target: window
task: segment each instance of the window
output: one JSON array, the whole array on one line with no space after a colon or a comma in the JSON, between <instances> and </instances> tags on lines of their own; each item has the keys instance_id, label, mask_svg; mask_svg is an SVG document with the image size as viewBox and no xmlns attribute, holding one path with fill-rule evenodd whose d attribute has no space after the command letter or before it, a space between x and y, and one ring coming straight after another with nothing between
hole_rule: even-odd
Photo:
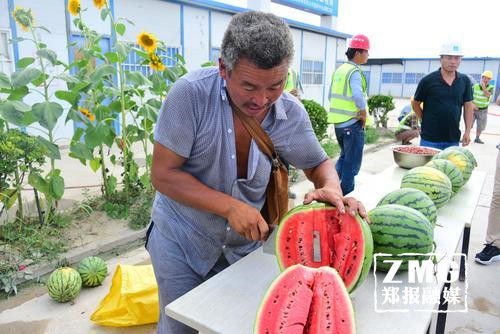
<instances>
[{"instance_id":1,"label":"window","mask_svg":"<svg viewBox=\"0 0 500 334\"><path fill-rule=\"evenodd\" d=\"M122 69L130 71L140 71L143 75L147 76L152 74L152 69L147 65L142 64L142 59L136 52L132 50L125 61L122 65ZM175 55L179 53L179 48L167 47L167 51L158 49L156 51L158 55L162 60L167 67L170 67L174 65L176 61ZM137 44L134 44L133 47L140 48Z\"/></svg>"},{"instance_id":2,"label":"window","mask_svg":"<svg viewBox=\"0 0 500 334\"><path fill-rule=\"evenodd\" d=\"M424 77L424 73L405 73L405 84L418 84L420 80Z\"/></svg>"},{"instance_id":3,"label":"window","mask_svg":"<svg viewBox=\"0 0 500 334\"><path fill-rule=\"evenodd\" d=\"M0 70L8 75L12 73L13 66L13 62L10 50L10 46L8 41L9 37L9 33L6 31L1 31L0 29Z\"/></svg>"},{"instance_id":4,"label":"window","mask_svg":"<svg viewBox=\"0 0 500 334\"><path fill-rule=\"evenodd\" d=\"M302 60L302 76L301 80L303 85L323 85L323 81L324 70L323 72L324 65L324 61L308 60Z\"/></svg>"},{"instance_id":5,"label":"window","mask_svg":"<svg viewBox=\"0 0 500 334\"><path fill-rule=\"evenodd\" d=\"M385 84L398 84L402 83L402 73L396 72L386 72L382 73L382 83Z\"/></svg>"}]
</instances>

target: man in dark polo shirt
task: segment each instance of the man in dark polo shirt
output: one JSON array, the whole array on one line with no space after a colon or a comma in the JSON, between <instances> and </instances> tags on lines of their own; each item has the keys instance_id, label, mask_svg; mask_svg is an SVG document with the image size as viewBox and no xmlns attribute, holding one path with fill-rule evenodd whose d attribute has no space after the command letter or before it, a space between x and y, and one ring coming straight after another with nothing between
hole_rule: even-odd
<instances>
[{"instance_id":1,"label":"man in dark polo shirt","mask_svg":"<svg viewBox=\"0 0 500 334\"><path fill-rule=\"evenodd\" d=\"M457 44L444 44L440 56L441 69L426 75L418 84L412 103L413 110L422 121L421 126L421 140L420 145L440 149L444 149L451 146L459 146L461 133L459 127L463 105L464 111L465 131L462 138L462 146L470 144L470 134L473 118L472 88L470 80L466 75L457 72L462 56L461 46ZM423 101L423 110L420 106Z\"/></svg>"}]
</instances>

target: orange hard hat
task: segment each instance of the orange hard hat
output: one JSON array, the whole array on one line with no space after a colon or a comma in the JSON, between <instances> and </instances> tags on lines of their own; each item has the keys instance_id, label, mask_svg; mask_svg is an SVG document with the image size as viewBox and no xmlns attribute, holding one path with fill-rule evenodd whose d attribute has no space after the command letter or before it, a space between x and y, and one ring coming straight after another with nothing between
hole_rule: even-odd
<instances>
[{"instance_id":1,"label":"orange hard hat","mask_svg":"<svg viewBox=\"0 0 500 334\"><path fill-rule=\"evenodd\" d=\"M370 42L367 36L360 34L353 36L349 44L349 48L360 49L365 50L369 50L370 48Z\"/></svg>"}]
</instances>

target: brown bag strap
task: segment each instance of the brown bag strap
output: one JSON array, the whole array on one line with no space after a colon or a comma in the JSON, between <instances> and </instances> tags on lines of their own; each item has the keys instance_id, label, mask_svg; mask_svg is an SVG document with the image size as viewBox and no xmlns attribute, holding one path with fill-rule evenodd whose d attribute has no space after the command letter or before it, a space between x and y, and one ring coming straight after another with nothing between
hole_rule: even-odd
<instances>
[{"instance_id":1,"label":"brown bag strap","mask_svg":"<svg viewBox=\"0 0 500 334\"><path fill-rule=\"evenodd\" d=\"M251 135L256 142L260 150L268 156L271 160L273 164L273 168L277 168L281 167L282 163L276 151L273 143L271 139L268 134L264 131L259 123L256 119L245 114L237 107L232 103L231 104L232 108L237 116L242 122L244 126Z\"/></svg>"}]
</instances>

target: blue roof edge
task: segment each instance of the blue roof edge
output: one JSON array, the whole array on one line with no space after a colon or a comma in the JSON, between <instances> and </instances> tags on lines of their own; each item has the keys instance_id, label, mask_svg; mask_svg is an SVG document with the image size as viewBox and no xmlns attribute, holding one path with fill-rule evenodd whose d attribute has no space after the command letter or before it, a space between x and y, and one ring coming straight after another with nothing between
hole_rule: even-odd
<instances>
[{"instance_id":1,"label":"blue roof edge","mask_svg":"<svg viewBox=\"0 0 500 334\"><path fill-rule=\"evenodd\" d=\"M250 9L231 5L211 0L163 0L163 1L182 4L200 8L211 9L232 14L242 12L249 11ZM336 30L304 23L297 21L285 18L282 19L292 27L293 27L315 32L334 37L344 38L346 39L352 37L352 35L345 33L340 32Z\"/></svg>"},{"instance_id":2,"label":"blue roof edge","mask_svg":"<svg viewBox=\"0 0 500 334\"><path fill-rule=\"evenodd\" d=\"M441 58L437 57L426 57L418 58L414 57L410 58L403 58L385 57L373 57L375 58L370 58L371 60L378 59L399 59L403 61L406 60L438 60ZM500 57L463 57L462 60L500 60Z\"/></svg>"}]
</instances>

